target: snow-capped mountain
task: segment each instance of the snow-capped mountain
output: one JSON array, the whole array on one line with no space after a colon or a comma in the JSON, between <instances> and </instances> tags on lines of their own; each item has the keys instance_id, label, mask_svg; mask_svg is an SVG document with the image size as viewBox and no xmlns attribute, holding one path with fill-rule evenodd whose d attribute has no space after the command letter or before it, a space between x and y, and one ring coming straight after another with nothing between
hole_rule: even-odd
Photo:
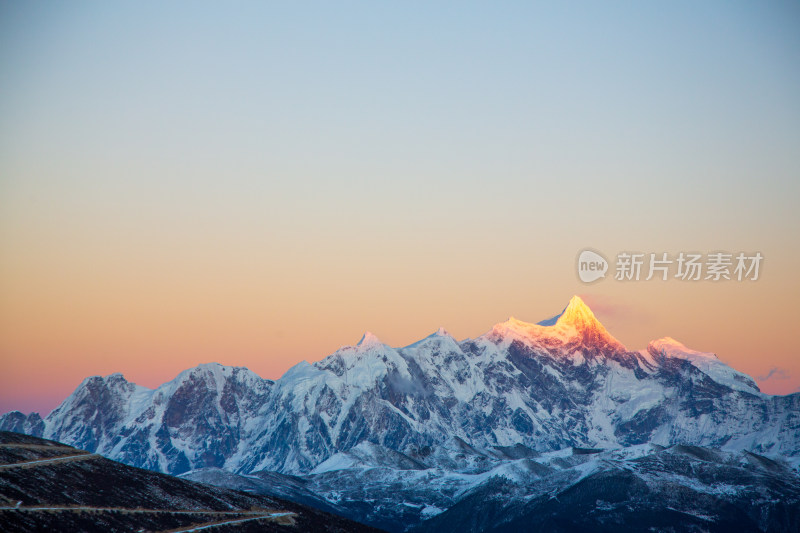
<instances>
[{"instance_id":1,"label":"snow-capped mountain","mask_svg":"<svg viewBox=\"0 0 800 533\"><path fill-rule=\"evenodd\" d=\"M749 452L724 452L702 447L677 445L666 448L648 445L613 451L584 450L568 454L553 452L531 459L507 462L502 473L492 476L461 494L442 512L414 527L413 532L493 533L527 531L545 532L622 531L794 532L800 522L800 485L797 474L789 471L786 465Z\"/></svg>"},{"instance_id":2,"label":"snow-capped mountain","mask_svg":"<svg viewBox=\"0 0 800 533\"><path fill-rule=\"evenodd\" d=\"M219 467L239 473L266 469L291 474L308 472L336 454L367 442L403 453L457 438L475 447L523 445L541 453L571 447L617 447L643 443L704 445L793 457L800 454L800 395L772 396L761 393L753 379L723 364L715 355L693 351L668 338L651 342L645 351L631 352L612 337L578 296L573 298L562 314L536 325L510 318L479 337L458 342L443 329L407 347L394 349L367 332L357 345L345 347L316 363L300 362L276 382L263 379L246 369L205 364L186 371L153 391L127 382L121 374L87 378L61 405L40 422L37 415L5 414L1 427L25 431L78 446L133 465L171 473L206 467Z\"/></svg>"},{"instance_id":3,"label":"snow-capped mountain","mask_svg":"<svg viewBox=\"0 0 800 533\"><path fill-rule=\"evenodd\" d=\"M511 318L477 338L458 341L442 329L409 346L392 349L367 332L357 345L345 347L315 363L301 362L274 383L245 369L206 364L186 371L153 391L128 382L119 374L88 378L60 406L42 420L37 414L9 413L0 418L0 428L26 432L80 447L128 464L174 474L216 467L241 476L272 471L319 480L332 470L360 476L366 471L417 472L484 476L507 463L540 454L576 449L631 449L643 445L692 445L785 458L795 466L800 460L800 394L773 396L761 393L752 378L725 365L714 354L695 352L669 337L651 342L645 350L629 351L607 331L581 299L575 296L561 314L534 325ZM313 489L337 505L337 490L332 482ZM418 507L417 521L442 510L434 501Z\"/></svg>"}]
</instances>

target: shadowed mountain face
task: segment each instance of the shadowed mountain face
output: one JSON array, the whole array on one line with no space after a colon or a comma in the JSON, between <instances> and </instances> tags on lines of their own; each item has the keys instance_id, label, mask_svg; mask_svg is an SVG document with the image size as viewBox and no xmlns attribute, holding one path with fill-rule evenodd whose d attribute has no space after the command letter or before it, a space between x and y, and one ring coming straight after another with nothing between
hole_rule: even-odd
<instances>
[{"instance_id":1,"label":"shadowed mountain face","mask_svg":"<svg viewBox=\"0 0 800 533\"><path fill-rule=\"evenodd\" d=\"M226 523L224 531L304 531L369 532L378 530L284 500L214 487L120 464L96 455L55 442L9 432L0 432L0 527L4 532L21 531L158 531L176 528L189 529L215 523Z\"/></svg>"},{"instance_id":2,"label":"shadowed mountain face","mask_svg":"<svg viewBox=\"0 0 800 533\"><path fill-rule=\"evenodd\" d=\"M497 476L472 489L446 511L418 526L414 532L532 532L637 531L792 532L800 522L800 478L785 465L747 452L730 453L694 446L673 446L666 449L639 450L640 456L621 452L573 453L566 464L550 465L553 471L523 478Z\"/></svg>"},{"instance_id":3,"label":"shadowed mountain face","mask_svg":"<svg viewBox=\"0 0 800 533\"><path fill-rule=\"evenodd\" d=\"M128 382L120 375L87 378L70 397L44 419L35 414L9 413L0 418L0 428L28 432L68 443L132 465L169 473L210 476L224 484L256 483L230 476L270 476L276 491L258 485L269 494L293 494L311 503L319 497L335 508L394 530L432 517L453 506L462 496L504 468L541 470L535 455L575 449L625 450L647 445L695 445L735 453L747 452L787 460L790 467L800 462L800 394L776 397L761 393L752 378L723 364L714 354L696 352L669 338L652 341L644 351L629 351L602 326L588 307L575 296L561 314L535 325L512 318L491 328L484 336L458 342L443 329L409 346L392 349L367 332L357 345L345 347L315 364L300 363L275 382L262 379L247 369L208 364L184 371L176 379L152 391ZM415 492L418 483L439 486L439 493ZM452 480L446 487L435 484L440 479Z\"/></svg>"}]
</instances>

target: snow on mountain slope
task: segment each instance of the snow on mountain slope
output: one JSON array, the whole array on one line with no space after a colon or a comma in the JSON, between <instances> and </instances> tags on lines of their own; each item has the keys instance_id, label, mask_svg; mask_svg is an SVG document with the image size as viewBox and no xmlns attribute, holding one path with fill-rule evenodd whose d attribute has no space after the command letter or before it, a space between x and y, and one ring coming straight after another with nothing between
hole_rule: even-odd
<instances>
[{"instance_id":1,"label":"snow on mountain slope","mask_svg":"<svg viewBox=\"0 0 800 533\"><path fill-rule=\"evenodd\" d=\"M115 436L117 428L129 423L149 403L154 391L128 382L119 372L103 378L98 376L86 378L70 396L45 419L46 427L43 437L51 439L56 435L65 442L77 443L102 453L111 451L102 445Z\"/></svg>"},{"instance_id":2,"label":"snow on mountain slope","mask_svg":"<svg viewBox=\"0 0 800 533\"><path fill-rule=\"evenodd\" d=\"M578 296L574 296L562 313L552 318L536 324L527 323L512 317L506 322L496 325L490 333L497 337L504 337L508 336L546 350L558 347L572 351L579 347L586 348L593 352L606 353L626 351L625 347L611 335L597 319L593 313Z\"/></svg>"},{"instance_id":3,"label":"snow on mountain slope","mask_svg":"<svg viewBox=\"0 0 800 533\"><path fill-rule=\"evenodd\" d=\"M415 532L456 532L460 533L529 531L795 531L800 515L800 477L786 465L748 452L726 452L693 446L676 445L666 448L654 446L636 447L634 454L614 450L595 453L574 453L551 459L546 470L537 475L519 477L496 475L475 483L442 512L409 529ZM543 457L537 460L537 464L545 463Z\"/></svg>"},{"instance_id":4,"label":"snow on mountain slope","mask_svg":"<svg viewBox=\"0 0 800 533\"><path fill-rule=\"evenodd\" d=\"M390 462L402 456L419 461L423 450L432 450L438 468L464 464L481 455L450 450L454 441L477 450L512 449L517 446L538 454L577 446L584 448L686 443L791 457L800 455L800 394L781 397L761 394L752 379L726 366L713 355L696 352L670 339L655 340L645 351L631 352L611 336L581 299L575 296L561 314L540 324L530 324L511 318L476 338L457 341L443 329L403 348L391 348L367 332L357 345L344 347L316 363L301 362L274 383L243 369L210 364L187 370L153 391L127 382L120 374L89 378L40 424L35 417L12 412L0 418L0 426L42 431L45 435L133 465L175 474L211 466L242 474L270 470L292 475L310 472L336 457L354 464L366 461L366 450L388 450L379 457Z\"/></svg>"},{"instance_id":5,"label":"snow on mountain slope","mask_svg":"<svg viewBox=\"0 0 800 533\"><path fill-rule=\"evenodd\" d=\"M153 390L130 383L120 374L88 378L57 408L44 419L44 436L90 450L129 464L159 471L174 473L189 470L193 464L200 463L207 466L221 466L235 453L242 436L250 429L249 415L265 400L272 383L244 368L226 367L212 362L182 372L175 379Z\"/></svg>"},{"instance_id":6,"label":"snow on mountain slope","mask_svg":"<svg viewBox=\"0 0 800 533\"><path fill-rule=\"evenodd\" d=\"M647 351L654 359L673 358L678 358L687 360L694 366L718 383L723 384L733 389L751 393L760 393L760 389L751 377L737 371L721 362L715 354L696 351L688 348L679 342L669 337L665 337L649 343Z\"/></svg>"}]
</instances>

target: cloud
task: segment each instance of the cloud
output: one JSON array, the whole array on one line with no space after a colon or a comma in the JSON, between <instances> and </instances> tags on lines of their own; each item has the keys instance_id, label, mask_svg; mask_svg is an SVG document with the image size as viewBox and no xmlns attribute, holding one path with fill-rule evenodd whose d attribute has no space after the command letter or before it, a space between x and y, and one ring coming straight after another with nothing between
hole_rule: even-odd
<instances>
[{"instance_id":1,"label":"cloud","mask_svg":"<svg viewBox=\"0 0 800 533\"><path fill-rule=\"evenodd\" d=\"M778 380L783 380L791 378L789 371L783 368L777 367L772 367L765 375L757 376L757 381Z\"/></svg>"},{"instance_id":2,"label":"cloud","mask_svg":"<svg viewBox=\"0 0 800 533\"><path fill-rule=\"evenodd\" d=\"M625 303L621 303L615 299L606 295L594 294L579 294L590 309L601 319L640 323L649 321L652 317L643 308Z\"/></svg>"}]
</instances>

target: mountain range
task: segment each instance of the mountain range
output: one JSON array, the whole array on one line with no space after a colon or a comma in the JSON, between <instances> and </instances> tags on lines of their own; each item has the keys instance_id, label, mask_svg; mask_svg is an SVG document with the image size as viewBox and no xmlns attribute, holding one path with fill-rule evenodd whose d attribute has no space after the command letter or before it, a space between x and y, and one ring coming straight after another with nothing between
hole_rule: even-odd
<instances>
[{"instance_id":1,"label":"mountain range","mask_svg":"<svg viewBox=\"0 0 800 533\"><path fill-rule=\"evenodd\" d=\"M579 297L573 297L562 313L534 325L511 318L476 338L458 341L443 329L404 348L391 348L367 332L355 346L346 346L316 363L300 362L277 381L265 380L245 368L203 363L155 389L137 386L119 374L89 377L47 417L11 411L0 418L0 428L60 441L127 464L202 481L296 499L394 532L434 524L463 522L462 531L489 531L496 525L476 522L466 510L484 509L483 518L496 512L511 520L560 511L549 497L567 491L597 495L585 485L601 476L605 485L636 487L642 504L625 511L632 527L648 503L662 509L666 483L713 500L713 505L663 508L663 520L677 513L705 524L719 523L726 505L751 514L755 530L797 525L800 448L800 394L774 396L762 393L752 378L724 364L714 354L695 351L668 337L650 342L646 349L632 352L614 338ZM591 519L619 520L620 506L592 503L592 510L612 506ZM718 482L702 483L695 472L715 470ZM465 503L476 497L484 507ZM769 502L782 498L784 508ZM492 490L504 497L491 499Z\"/></svg>"}]
</instances>

